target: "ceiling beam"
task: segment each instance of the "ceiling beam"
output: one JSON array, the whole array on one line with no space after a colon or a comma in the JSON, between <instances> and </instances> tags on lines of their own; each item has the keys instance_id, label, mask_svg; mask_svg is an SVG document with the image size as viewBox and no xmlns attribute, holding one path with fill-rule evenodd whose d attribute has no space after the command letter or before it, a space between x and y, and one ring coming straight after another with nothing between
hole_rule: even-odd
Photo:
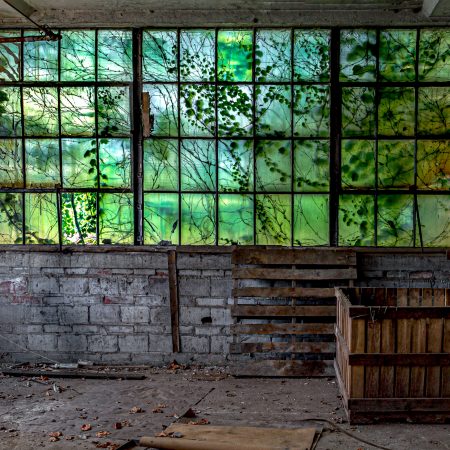
<instances>
[{"instance_id":1,"label":"ceiling beam","mask_svg":"<svg viewBox=\"0 0 450 450\"><path fill-rule=\"evenodd\" d=\"M4 0L4 2L10 6L24 16L28 18L29 17L34 13L36 12L36 9L24 1L22 0Z\"/></svg>"},{"instance_id":2,"label":"ceiling beam","mask_svg":"<svg viewBox=\"0 0 450 450\"><path fill-rule=\"evenodd\" d=\"M450 15L450 0L423 0L422 10L423 14L427 17L442 17Z\"/></svg>"}]
</instances>

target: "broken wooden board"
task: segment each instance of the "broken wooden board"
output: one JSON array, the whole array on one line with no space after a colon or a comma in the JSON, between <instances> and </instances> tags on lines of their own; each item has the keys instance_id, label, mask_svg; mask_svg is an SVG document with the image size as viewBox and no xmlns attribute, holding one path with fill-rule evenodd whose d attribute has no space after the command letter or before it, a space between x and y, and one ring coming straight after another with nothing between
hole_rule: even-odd
<instances>
[{"instance_id":1,"label":"broken wooden board","mask_svg":"<svg viewBox=\"0 0 450 450\"><path fill-rule=\"evenodd\" d=\"M146 378L146 376L141 374L111 372L91 372L76 370L72 371L68 370L18 370L6 369L0 371L4 375L20 377L38 377L42 376L52 378L74 378L97 379L113 379L136 380L142 380Z\"/></svg>"},{"instance_id":2,"label":"broken wooden board","mask_svg":"<svg viewBox=\"0 0 450 450\"><path fill-rule=\"evenodd\" d=\"M206 449L215 450L220 448L227 449L238 449L243 450L247 449L270 450L310 450L314 441L316 430L315 428L304 428L290 429L247 427L221 426L213 426L205 425L199 426L187 424L172 424L165 430L165 434L179 433L181 438L158 438L168 441L168 445L180 444L172 448L187 449ZM168 449L173 447L169 446L164 448Z\"/></svg>"}]
</instances>

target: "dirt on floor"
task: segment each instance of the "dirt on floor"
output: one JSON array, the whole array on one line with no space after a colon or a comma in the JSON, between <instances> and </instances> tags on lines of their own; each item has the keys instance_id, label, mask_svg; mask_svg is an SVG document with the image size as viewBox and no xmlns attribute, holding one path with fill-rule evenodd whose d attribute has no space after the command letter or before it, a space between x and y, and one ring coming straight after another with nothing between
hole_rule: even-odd
<instances>
[{"instance_id":1,"label":"dirt on floor","mask_svg":"<svg viewBox=\"0 0 450 450\"><path fill-rule=\"evenodd\" d=\"M320 450L331 449L362 450L375 448L331 427L327 422L309 421L305 419L326 419L359 438L393 450L431 450L450 449L450 425L421 425L408 423L350 426L346 421L335 380L331 378L301 378L293 379L271 378L233 378L222 368L188 368L173 365L166 368L102 368L103 373L125 372L146 375L144 380L25 377L0 376L0 449L33 450L40 447L54 450L107 448L113 450L131 439L156 435L192 408L196 417L191 420L216 425L225 425L288 428L315 427L322 432L316 448Z\"/></svg>"}]
</instances>

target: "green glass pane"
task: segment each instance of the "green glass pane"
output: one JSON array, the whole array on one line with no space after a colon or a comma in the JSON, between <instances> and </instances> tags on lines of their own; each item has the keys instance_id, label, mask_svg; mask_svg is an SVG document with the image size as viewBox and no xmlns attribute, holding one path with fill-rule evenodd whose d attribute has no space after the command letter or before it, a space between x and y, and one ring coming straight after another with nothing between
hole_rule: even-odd
<instances>
[{"instance_id":1,"label":"green glass pane","mask_svg":"<svg viewBox=\"0 0 450 450\"><path fill-rule=\"evenodd\" d=\"M176 31L157 31L149 30L143 32L143 42L142 46L143 58L143 77L144 81L177 81L177 35Z\"/></svg>"},{"instance_id":2,"label":"green glass pane","mask_svg":"<svg viewBox=\"0 0 450 450\"><path fill-rule=\"evenodd\" d=\"M215 63L215 34L213 30L185 30L180 32L180 77L181 81L214 81L215 77L214 71Z\"/></svg>"},{"instance_id":3,"label":"green glass pane","mask_svg":"<svg viewBox=\"0 0 450 450\"><path fill-rule=\"evenodd\" d=\"M342 90L342 132L344 136L370 136L374 134L375 126L375 89L367 87L344 87Z\"/></svg>"},{"instance_id":4,"label":"green glass pane","mask_svg":"<svg viewBox=\"0 0 450 450\"><path fill-rule=\"evenodd\" d=\"M133 244L134 240L133 232L134 228L133 199L133 194L129 193L122 193L118 194L112 193L103 193L99 195L99 243L107 245L110 244Z\"/></svg>"},{"instance_id":5,"label":"green glass pane","mask_svg":"<svg viewBox=\"0 0 450 450\"><path fill-rule=\"evenodd\" d=\"M181 134L184 136L213 136L215 128L215 91L214 86L208 85L202 85L197 84L193 85L182 85L180 90L181 102Z\"/></svg>"},{"instance_id":6,"label":"green glass pane","mask_svg":"<svg viewBox=\"0 0 450 450\"><path fill-rule=\"evenodd\" d=\"M258 136L268 136L283 137L291 135L291 90L289 86L279 85L262 85L255 88L256 96L256 130Z\"/></svg>"},{"instance_id":7,"label":"green glass pane","mask_svg":"<svg viewBox=\"0 0 450 450\"><path fill-rule=\"evenodd\" d=\"M98 55L98 80L107 81L132 81L133 76L132 61L132 32L120 30L99 30L97 47Z\"/></svg>"},{"instance_id":8,"label":"green glass pane","mask_svg":"<svg viewBox=\"0 0 450 450\"><path fill-rule=\"evenodd\" d=\"M330 30L296 30L294 33L294 75L295 81L329 81L330 77Z\"/></svg>"},{"instance_id":9,"label":"green glass pane","mask_svg":"<svg viewBox=\"0 0 450 450\"><path fill-rule=\"evenodd\" d=\"M448 82L450 78L450 30L448 29L429 29L421 30L420 36L419 59L419 80L431 82L438 81Z\"/></svg>"},{"instance_id":10,"label":"green glass pane","mask_svg":"<svg viewBox=\"0 0 450 450\"><path fill-rule=\"evenodd\" d=\"M25 42L23 47L24 81L58 81L58 41L36 41L34 42ZM29 32L25 32L25 36L36 36L38 33L34 30Z\"/></svg>"},{"instance_id":11,"label":"green glass pane","mask_svg":"<svg viewBox=\"0 0 450 450\"><path fill-rule=\"evenodd\" d=\"M57 204L57 195L54 193L25 193L25 244L57 244L59 240Z\"/></svg>"},{"instance_id":12,"label":"green glass pane","mask_svg":"<svg viewBox=\"0 0 450 450\"><path fill-rule=\"evenodd\" d=\"M343 140L341 151L341 180L342 188L346 189L365 188L375 187L375 142L366 140Z\"/></svg>"},{"instance_id":13,"label":"green glass pane","mask_svg":"<svg viewBox=\"0 0 450 450\"><path fill-rule=\"evenodd\" d=\"M120 139L114 138L106 139L104 138L100 140L99 150L100 172L100 187L106 187L123 188L130 187L131 183L131 162L130 139Z\"/></svg>"},{"instance_id":14,"label":"green glass pane","mask_svg":"<svg viewBox=\"0 0 450 450\"><path fill-rule=\"evenodd\" d=\"M291 245L291 214L292 210L291 201L291 195L285 194L261 194L256 196L256 245Z\"/></svg>"},{"instance_id":15,"label":"green glass pane","mask_svg":"<svg viewBox=\"0 0 450 450\"><path fill-rule=\"evenodd\" d=\"M375 219L374 204L374 197L367 195L350 195L341 195L339 201L339 245L344 246L370 246L374 245L374 223Z\"/></svg>"},{"instance_id":16,"label":"green glass pane","mask_svg":"<svg viewBox=\"0 0 450 450\"><path fill-rule=\"evenodd\" d=\"M427 87L425 88L419 88L418 122L418 133L421 135L434 134L432 135L450 134L450 87Z\"/></svg>"},{"instance_id":17,"label":"green glass pane","mask_svg":"<svg viewBox=\"0 0 450 450\"><path fill-rule=\"evenodd\" d=\"M215 144L213 140L182 140L181 145L181 187L183 191L211 191L215 190L216 165L215 152Z\"/></svg>"},{"instance_id":18,"label":"green glass pane","mask_svg":"<svg viewBox=\"0 0 450 450\"><path fill-rule=\"evenodd\" d=\"M381 81L415 81L416 41L417 30L398 30L392 29L390 30L382 30L380 33L379 65Z\"/></svg>"},{"instance_id":19,"label":"green glass pane","mask_svg":"<svg viewBox=\"0 0 450 450\"><path fill-rule=\"evenodd\" d=\"M256 189L260 191L270 191L274 192L281 191L291 191L291 142L286 140L284 141L258 141L255 146L256 164Z\"/></svg>"},{"instance_id":20,"label":"green glass pane","mask_svg":"<svg viewBox=\"0 0 450 450\"><path fill-rule=\"evenodd\" d=\"M214 194L181 194L181 245L214 245L216 240L215 233L215 198Z\"/></svg>"},{"instance_id":21,"label":"green glass pane","mask_svg":"<svg viewBox=\"0 0 450 450\"><path fill-rule=\"evenodd\" d=\"M325 140L321 141L317 140L303 140L294 142L294 190L303 192L320 191L328 191L329 187L329 158L330 146L329 141Z\"/></svg>"},{"instance_id":22,"label":"green glass pane","mask_svg":"<svg viewBox=\"0 0 450 450\"><path fill-rule=\"evenodd\" d=\"M446 195L418 195L417 197L423 246L430 247L450 247L450 196ZM419 225L416 218L416 246L421 246L422 244L420 240Z\"/></svg>"},{"instance_id":23,"label":"green glass pane","mask_svg":"<svg viewBox=\"0 0 450 450\"><path fill-rule=\"evenodd\" d=\"M156 193L144 194L144 243L148 245L158 244L162 241L168 241L175 245L179 244L179 213L178 194Z\"/></svg>"},{"instance_id":24,"label":"green glass pane","mask_svg":"<svg viewBox=\"0 0 450 450\"><path fill-rule=\"evenodd\" d=\"M218 170L219 190L226 192L242 192L253 190L253 140L240 141L230 140L220 140L218 144L218 156L219 160L218 165Z\"/></svg>"},{"instance_id":25,"label":"green glass pane","mask_svg":"<svg viewBox=\"0 0 450 450\"><path fill-rule=\"evenodd\" d=\"M291 80L291 30L256 30L256 37L255 64L255 73L256 81L264 82L267 81L287 81Z\"/></svg>"},{"instance_id":26,"label":"green glass pane","mask_svg":"<svg viewBox=\"0 0 450 450\"><path fill-rule=\"evenodd\" d=\"M174 140L144 140L144 190L178 190L178 141Z\"/></svg>"},{"instance_id":27,"label":"green glass pane","mask_svg":"<svg viewBox=\"0 0 450 450\"><path fill-rule=\"evenodd\" d=\"M389 136L410 136L414 135L415 114L415 88L397 87L380 88L380 102L378 110L378 134Z\"/></svg>"},{"instance_id":28,"label":"green glass pane","mask_svg":"<svg viewBox=\"0 0 450 450\"><path fill-rule=\"evenodd\" d=\"M4 139L0 141L0 187L23 187L22 162L22 141L14 139Z\"/></svg>"},{"instance_id":29,"label":"green glass pane","mask_svg":"<svg viewBox=\"0 0 450 450\"><path fill-rule=\"evenodd\" d=\"M20 89L17 87L0 87L0 136L11 136L9 137L21 136L22 132L21 115L21 110Z\"/></svg>"},{"instance_id":30,"label":"green glass pane","mask_svg":"<svg viewBox=\"0 0 450 450\"><path fill-rule=\"evenodd\" d=\"M218 33L218 79L222 81L252 81L252 46L253 32L250 30L220 30Z\"/></svg>"},{"instance_id":31,"label":"green glass pane","mask_svg":"<svg viewBox=\"0 0 450 450\"><path fill-rule=\"evenodd\" d=\"M294 135L308 137L325 137L329 136L330 130L330 90L328 86L314 85L295 86L294 103Z\"/></svg>"},{"instance_id":32,"label":"green glass pane","mask_svg":"<svg viewBox=\"0 0 450 450\"><path fill-rule=\"evenodd\" d=\"M68 245L80 244L81 245L91 245L97 243L97 197L95 193L62 193L61 198L62 234L63 244Z\"/></svg>"},{"instance_id":33,"label":"green glass pane","mask_svg":"<svg viewBox=\"0 0 450 450\"><path fill-rule=\"evenodd\" d=\"M420 189L450 189L450 140L430 141L426 141L418 141L417 158L417 187Z\"/></svg>"},{"instance_id":34,"label":"green glass pane","mask_svg":"<svg viewBox=\"0 0 450 450\"><path fill-rule=\"evenodd\" d=\"M389 246L393 247L402 246L413 246L414 239L413 238L413 196L407 195L378 195L378 201L377 244L380 246Z\"/></svg>"},{"instance_id":35,"label":"green glass pane","mask_svg":"<svg viewBox=\"0 0 450 450\"><path fill-rule=\"evenodd\" d=\"M384 189L395 188L409 189L414 186L414 141L410 140L404 140L400 141L394 140L380 140L378 144L378 181L379 187Z\"/></svg>"},{"instance_id":36,"label":"green glass pane","mask_svg":"<svg viewBox=\"0 0 450 450\"><path fill-rule=\"evenodd\" d=\"M349 80L354 81L375 81L376 77L376 32L373 30L342 30L340 34L340 80L345 81Z\"/></svg>"},{"instance_id":37,"label":"green glass pane","mask_svg":"<svg viewBox=\"0 0 450 450\"><path fill-rule=\"evenodd\" d=\"M66 188L92 188L97 187L97 141L93 139L80 138L82 139L62 139L62 164L63 186Z\"/></svg>"},{"instance_id":38,"label":"green glass pane","mask_svg":"<svg viewBox=\"0 0 450 450\"><path fill-rule=\"evenodd\" d=\"M158 136L178 136L178 93L177 86L165 84L155 84L153 85L144 85L144 92L149 92L150 102L150 119L151 135Z\"/></svg>"},{"instance_id":39,"label":"green glass pane","mask_svg":"<svg viewBox=\"0 0 450 450\"><path fill-rule=\"evenodd\" d=\"M0 193L0 244L22 244L22 239L23 215L22 194L12 193Z\"/></svg>"},{"instance_id":40,"label":"green glass pane","mask_svg":"<svg viewBox=\"0 0 450 450\"><path fill-rule=\"evenodd\" d=\"M329 245L329 199L328 195L316 194L310 195L294 195L294 245L303 246L314 246Z\"/></svg>"},{"instance_id":41,"label":"green glass pane","mask_svg":"<svg viewBox=\"0 0 450 450\"><path fill-rule=\"evenodd\" d=\"M20 48L21 44L18 42L13 42L11 43L0 43L0 80L9 81L18 81L20 77ZM6 30L0 30L0 37L9 38L16 37L20 37L20 30L14 30L8 31Z\"/></svg>"},{"instance_id":42,"label":"green glass pane","mask_svg":"<svg viewBox=\"0 0 450 450\"><path fill-rule=\"evenodd\" d=\"M60 93L61 123L61 134L69 136L93 136L95 133L95 92L93 87L69 87L65 88L61 88Z\"/></svg>"},{"instance_id":43,"label":"green glass pane","mask_svg":"<svg viewBox=\"0 0 450 450\"><path fill-rule=\"evenodd\" d=\"M57 88L36 87L31 88L23 88L24 106L24 114L25 134L28 136L55 136L59 135L58 104Z\"/></svg>"},{"instance_id":44,"label":"green glass pane","mask_svg":"<svg viewBox=\"0 0 450 450\"><path fill-rule=\"evenodd\" d=\"M249 86L229 85L227 86L219 86L217 90L218 118L218 132L219 136L251 136L253 127L252 126L253 119L252 108L252 88Z\"/></svg>"},{"instance_id":45,"label":"green glass pane","mask_svg":"<svg viewBox=\"0 0 450 450\"><path fill-rule=\"evenodd\" d=\"M60 42L61 48L61 81L95 81L95 30L70 30L61 32L62 38Z\"/></svg>"},{"instance_id":46,"label":"green glass pane","mask_svg":"<svg viewBox=\"0 0 450 450\"><path fill-rule=\"evenodd\" d=\"M25 143L26 157L25 163L26 171L26 187L32 187L50 188L61 184L60 177L59 148L59 141L56 139L27 139Z\"/></svg>"},{"instance_id":47,"label":"green glass pane","mask_svg":"<svg viewBox=\"0 0 450 450\"><path fill-rule=\"evenodd\" d=\"M229 194L219 196L219 209L218 213L219 227L219 244L232 245L238 245L253 244L254 240L253 235L253 197L250 195L237 195Z\"/></svg>"},{"instance_id":48,"label":"green glass pane","mask_svg":"<svg viewBox=\"0 0 450 450\"><path fill-rule=\"evenodd\" d=\"M99 87L97 92L98 100L98 134L101 136L117 136L130 134L131 129L130 116L130 92L129 88L121 87Z\"/></svg>"}]
</instances>

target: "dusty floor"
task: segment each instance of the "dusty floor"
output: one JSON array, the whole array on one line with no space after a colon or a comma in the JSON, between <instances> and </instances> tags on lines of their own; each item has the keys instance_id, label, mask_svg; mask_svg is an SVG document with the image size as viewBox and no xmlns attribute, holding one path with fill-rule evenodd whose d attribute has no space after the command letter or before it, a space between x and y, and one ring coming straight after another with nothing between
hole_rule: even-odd
<instances>
[{"instance_id":1,"label":"dusty floor","mask_svg":"<svg viewBox=\"0 0 450 450\"><path fill-rule=\"evenodd\" d=\"M394 450L450 449L450 425L423 425L401 424L363 426L351 427L346 423L334 379L235 379L226 375L219 369L189 369L185 370L150 369L141 371L148 377L144 380L38 379L6 377L0 377L0 449L28 450L43 447L49 449L76 449L115 448L105 443L123 444L129 439L160 432L191 406L196 412L198 417L206 419L213 425L267 426L274 427L299 427L321 425L302 421L307 418L323 418L331 420L357 436ZM363 444L340 432L325 431L316 448L321 450L328 449L363 450L374 448ZM52 432L63 433L55 443L50 441ZM110 433L103 437L96 437L97 433L104 431ZM91 430L82 431L81 426L90 424ZM132 413L134 407L141 408L144 412ZM115 430L115 424L120 422L123 428Z\"/></svg>"}]
</instances>

